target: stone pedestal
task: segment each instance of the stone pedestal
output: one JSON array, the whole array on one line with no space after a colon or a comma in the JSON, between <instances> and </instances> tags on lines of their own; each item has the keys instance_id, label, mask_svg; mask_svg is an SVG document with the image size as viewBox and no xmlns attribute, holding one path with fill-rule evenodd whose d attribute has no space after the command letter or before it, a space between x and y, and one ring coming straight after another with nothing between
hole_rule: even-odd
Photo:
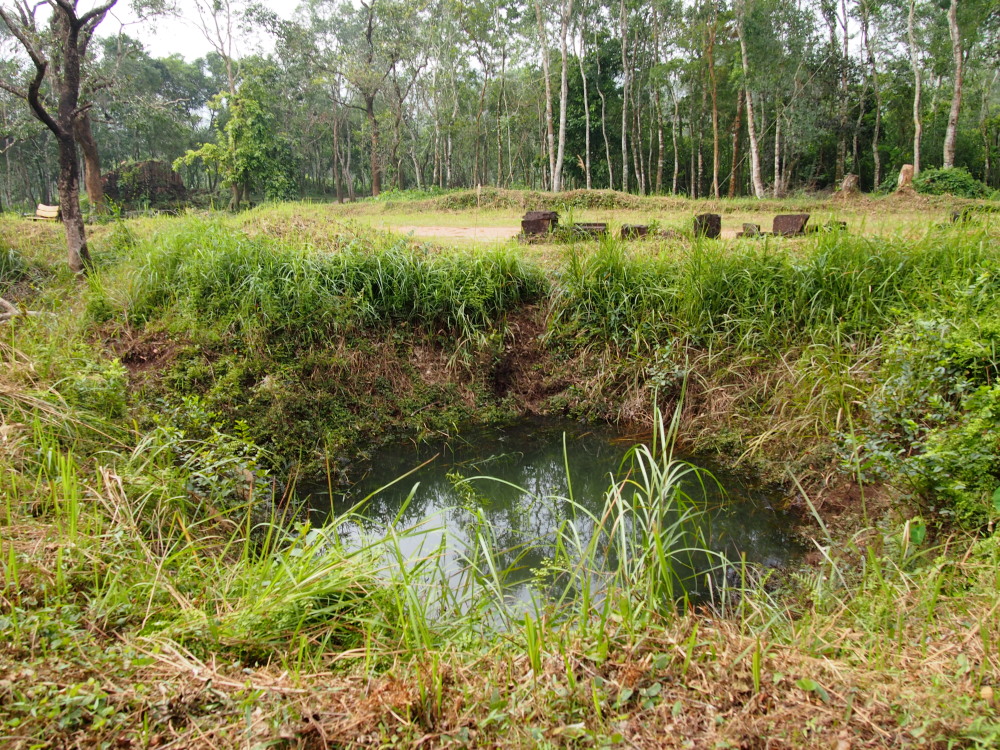
<instances>
[{"instance_id":1,"label":"stone pedestal","mask_svg":"<svg viewBox=\"0 0 1000 750\"><path fill-rule=\"evenodd\" d=\"M521 223L522 233L526 236L534 236L547 234L558 226L558 213L553 211L529 211L524 216Z\"/></svg>"},{"instance_id":2,"label":"stone pedestal","mask_svg":"<svg viewBox=\"0 0 1000 750\"><path fill-rule=\"evenodd\" d=\"M708 213L695 216L694 221L694 232L695 236L700 236L712 239L716 239L720 237L722 220L721 215Z\"/></svg>"}]
</instances>

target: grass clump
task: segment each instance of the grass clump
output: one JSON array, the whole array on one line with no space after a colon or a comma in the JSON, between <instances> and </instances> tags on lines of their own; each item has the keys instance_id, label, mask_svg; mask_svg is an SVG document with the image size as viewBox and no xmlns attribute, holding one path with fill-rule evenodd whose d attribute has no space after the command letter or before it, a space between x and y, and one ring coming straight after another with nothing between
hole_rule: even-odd
<instances>
[{"instance_id":1,"label":"grass clump","mask_svg":"<svg viewBox=\"0 0 1000 750\"><path fill-rule=\"evenodd\" d=\"M503 315L515 307L543 296L547 286L543 276L507 251L501 250L475 256L431 253L410 247L403 241L377 247L362 240L323 250L311 247L290 246L264 238L247 238L218 223L192 222L178 230L137 248L126 262L95 283L90 305L94 317L105 318L120 312L131 325L142 325L171 311L188 316L194 326L204 326L267 346L306 347L323 343L332 333L408 323L419 328L472 337L499 323Z\"/></svg>"},{"instance_id":2,"label":"grass clump","mask_svg":"<svg viewBox=\"0 0 1000 750\"><path fill-rule=\"evenodd\" d=\"M699 345L722 344L740 351L767 353L809 342L828 342L848 338L859 345L876 340L887 327L926 307L954 297L994 264L997 254L986 241L929 234L919 241L868 239L830 233L804 246L787 243L742 243L732 248L701 241L680 257L631 255L624 245L609 239L591 256L572 255L555 308L554 325L572 338L602 339L619 347L641 350L669 337L688 337Z\"/></svg>"}]
</instances>

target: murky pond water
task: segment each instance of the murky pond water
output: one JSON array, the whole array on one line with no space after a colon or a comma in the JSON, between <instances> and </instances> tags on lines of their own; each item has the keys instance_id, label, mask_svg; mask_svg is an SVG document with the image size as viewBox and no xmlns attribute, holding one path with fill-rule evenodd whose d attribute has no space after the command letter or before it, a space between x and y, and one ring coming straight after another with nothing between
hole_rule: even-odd
<instances>
[{"instance_id":1,"label":"murky pond water","mask_svg":"<svg viewBox=\"0 0 1000 750\"><path fill-rule=\"evenodd\" d=\"M508 594L525 599L530 578L553 557L559 529L571 523L577 536L586 543L604 507L606 493L614 480L622 481L630 466L622 460L639 438L622 436L608 427L596 428L571 421L527 420L502 428L474 428L439 443L390 445L378 451L362 476L347 490L334 489L332 498L325 482L298 486L298 495L307 499L311 520L316 526L344 513L375 492L359 509L359 520L341 526L341 534L360 535L364 526L377 534L390 526L398 530L418 529L419 533L403 533L399 543L404 555L413 560L448 545L453 568L461 567L460 552L487 525L497 569L506 570L505 585ZM680 480L681 488L703 512L695 524L710 548L737 562L740 558L764 567L783 567L800 556L802 549L793 532L794 518L782 508L785 497L771 489L756 486L702 457L675 456L710 472L715 481L690 471Z\"/></svg>"}]
</instances>

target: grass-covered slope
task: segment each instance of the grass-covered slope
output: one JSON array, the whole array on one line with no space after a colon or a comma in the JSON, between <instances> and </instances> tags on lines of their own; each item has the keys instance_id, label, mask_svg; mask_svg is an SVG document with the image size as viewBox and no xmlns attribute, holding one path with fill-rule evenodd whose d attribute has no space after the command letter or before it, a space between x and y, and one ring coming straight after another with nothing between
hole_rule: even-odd
<instances>
[{"instance_id":1,"label":"grass-covered slope","mask_svg":"<svg viewBox=\"0 0 1000 750\"><path fill-rule=\"evenodd\" d=\"M58 231L8 219L1 222L3 291L35 314L0 326L0 744L16 747L693 746L875 747L995 746L1000 730L995 695L1000 637L996 488L1000 486L997 233L989 218L880 240L834 233L793 240L578 245L541 271L520 247L454 252L342 226L296 230L296 206L280 206L244 217L141 220L96 230L98 269L84 282L64 271ZM503 600L493 536L480 523L466 553L461 587L445 586L442 550L400 564L402 528L376 533L362 549L342 546L336 530L298 527L282 491L288 468L353 455L395 431L452 430L457 422L537 408L653 423L652 394L666 407L678 405L680 438L777 471L802 507L814 552L808 565L776 584L737 566L728 578L733 589L705 610L678 609L662 508L675 502L679 466L660 453L643 453L631 481L608 489L599 543L583 549L568 531L538 581L568 596L527 612ZM519 397L525 379L539 382L532 404ZM615 548L610 567L597 550Z\"/></svg>"}]
</instances>

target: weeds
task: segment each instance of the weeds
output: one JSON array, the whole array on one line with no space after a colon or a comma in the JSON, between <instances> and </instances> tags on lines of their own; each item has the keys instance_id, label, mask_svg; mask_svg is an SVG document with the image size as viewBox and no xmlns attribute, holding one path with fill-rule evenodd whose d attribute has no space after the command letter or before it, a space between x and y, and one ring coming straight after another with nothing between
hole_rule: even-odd
<instances>
[{"instance_id":1,"label":"weeds","mask_svg":"<svg viewBox=\"0 0 1000 750\"><path fill-rule=\"evenodd\" d=\"M456 570L444 546L418 544L434 521L408 528L397 522L347 546L348 513L321 530L295 526L281 490L267 480L264 435L297 429L325 409L339 422L383 426L392 409L444 417L449 384L390 402L379 391L404 391L414 381L386 367L396 349L439 339L475 341L480 352L499 357L503 317L550 290L541 274L506 251L476 258L363 240L313 247L231 233L222 223L161 219L109 238L115 249L82 292L58 274L34 293L60 316L15 321L0 328L0 740L11 747L119 745L193 747L275 745L752 746L764 736L783 746L994 746L1000 734L997 706L1000 550L989 515L996 470L993 244L983 228L934 230L917 239L869 240L833 234L798 241L716 248L702 242L659 255L633 255L609 240L594 255L572 255L556 280L548 342L565 367L581 369L569 382L594 403L617 400L623 387L687 394L679 425L700 408L715 422L734 414L737 450L764 452L779 438L821 447L806 459L829 473L835 445L849 477L904 483L926 503L915 510L890 486L891 510L871 506L870 523L844 524L814 492L823 482L798 482L795 494L814 509L816 562L782 581L765 581L750 565L705 554L696 506L681 491L691 469L671 456L668 429L633 454L584 532L566 523L550 545L550 565L534 578L548 596L525 605L510 602L506 549L469 501L470 534ZM118 333L135 345L165 335L180 343L155 389L139 386L125 349L117 364L104 339ZM931 511L944 506L968 515L966 531ZM570 488L563 506L585 516L580 487ZM367 411L350 399L350 386L368 392ZM684 598L694 569L702 599ZM239 426L243 406L255 419ZM608 371L590 376L587 361Z\"/></svg>"}]
</instances>

